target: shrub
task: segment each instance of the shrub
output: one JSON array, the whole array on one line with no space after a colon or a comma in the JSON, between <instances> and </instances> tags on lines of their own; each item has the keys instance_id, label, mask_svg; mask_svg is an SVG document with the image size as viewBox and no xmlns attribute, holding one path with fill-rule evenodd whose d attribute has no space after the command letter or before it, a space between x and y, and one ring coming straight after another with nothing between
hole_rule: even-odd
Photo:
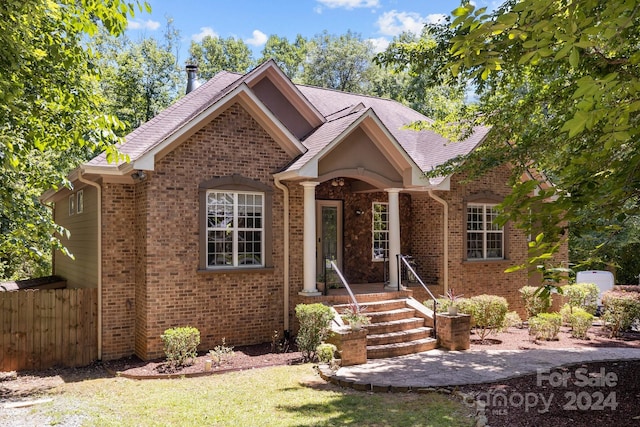
<instances>
[{"instance_id":1,"label":"shrub","mask_svg":"<svg viewBox=\"0 0 640 427\"><path fill-rule=\"evenodd\" d=\"M167 329L161 337L164 344L164 350L168 364L173 367L186 366L193 364L197 355L197 347L200 343L200 331L196 328L187 326L185 327L178 327Z\"/></svg>"},{"instance_id":2,"label":"shrub","mask_svg":"<svg viewBox=\"0 0 640 427\"><path fill-rule=\"evenodd\" d=\"M464 311L472 316L472 321L475 326L476 332L482 342L491 332L502 327L505 321L505 317L508 310L508 303L504 297L483 294L462 300L458 303L464 305Z\"/></svg>"},{"instance_id":3,"label":"shrub","mask_svg":"<svg viewBox=\"0 0 640 427\"><path fill-rule=\"evenodd\" d=\"M525 286L519 289L522 298L524 302L527 313L528 318L536 316L540 313L545 312L550 308L551 304L551 298L545 298L541 297L538 291L539 287L529 286Z\"/></svg>"},{"instance_id":4,"label":"shrub","mask_svg":"<svg viewBox=\"0 0 640 427\"><path fill-rule=\"evenodd\" d=\"M620 333L629 329L636 320L640 320L640 293L613 290L605 292L602 298L604 309L602 317L605 322L606 327L610 329L611 337L618 337Z\"/></svg>"},{"instance_id":5,"label":"shrub","mask_svg":"<svg viewBox=\"0 0 640 427\"><path fill-rule=\"evenodd\" d=\"M592 325L594 315L580 308L575 308L570 315L569 322L572 328L571 335L576 338L586 339L588 331Z\"/></svg>"},{"instance_id":6,"label":"shrub","mask_svg":"<svg viewBox=\"0 0 640 427\"><path fill-rule=\"evenodd\" d=\"M337 347L335 345L327 343L323 343L317 347L316 352L318 359L321 363L333 364L335 352L337 351Z\"/></svg>"},{"instance_id":7,"label":"shrub","mask_svg":"<svg viewBox=\"0 0 640 427\"><path fill-rule=\"evenodd\" d=\"M529 319L529 324L530 334L535 336L535 339L556 340L562 324L562 316L558 313L541 313Z\"/></svg>"},{"instance_id":8,"label":"shrub","mask_svg":"<svg viewBox=\"0 0 640 427\"><path fill-rule=\"evenodd\" d=\"M229 361L230 358L234 356L233 347L226 346L225 338L222 339L222 344L217 346L213 350L209 350L209 356L214 364L218 366Z\"/></svg>"},{"instance_id":9,"label":"shrub","mask_svg":"<svg viewBox=\"0 0 640 427\"><path fill-rule=\"evenodd\" d=\"M333 313L330 307L324 305L319 303L313 304L300 304L296 306L296 315L299 321L300 325L296 341L299 351L301 351L304 359L308 362L316 359L316 349L328 335L330 331L330 325L333 318Z\"/></svg>"},{"instance_id":10,"label":"shrub","mask_svg":"<svg viewBox=\"0 0 640 427\"><path fill-rule=\"evenodd\" d=\"M574 311L578 309L579 308L574 308L566 302L561 308L559 312L561 316L562 322L564 324L570 324L571 322L571 316L573 312Z\"/></svg>"},{"instance_id":11,"label":"shrub","mask_svg":"<svg viewBox=\"0 0 640 427\"><path fill-rule=\"evenodd\" d=\"M562 288L564 299L570 307L571 311L575 308L581 308L587 312L595 315L597 308L597 301L599 294L599 289L597 285L592 283L578 283L580 284L575 284L563 286Z\"/></svg>"},{"instance_id":12,"label":"shrub","mask_svg":"<svg viewBox=\"0 0 640 427\"><path fill-rule=\"evenodd\" d=\"M523 322L518 313L514 311L511 311L506 313L503 324L500 328L501 331L505 331L509 329L508 328L512 327L516 327L521 328L523 323Z\"/></svg>"}]
</instances>

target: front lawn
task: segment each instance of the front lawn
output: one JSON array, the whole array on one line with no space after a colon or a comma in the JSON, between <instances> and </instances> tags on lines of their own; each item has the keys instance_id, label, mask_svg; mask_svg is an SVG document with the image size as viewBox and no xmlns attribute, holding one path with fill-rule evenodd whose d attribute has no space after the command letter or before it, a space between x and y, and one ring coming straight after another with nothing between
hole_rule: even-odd
<instances>
[{"instance_id":1,"label":"front lawn","mask_svg":"<svg viewBox=\"0 0 640 427\"><path fill-rule=\"evenodd\" d=\"M54 423L65 425L65 420L79 420L83 425L96 426L328 426L344 425L365 426L469 426L473 424L470 408L451 397L439 394L377 394L344 389L326 383L316 374L310 364L294 366L283 366L195 378L138 381L121 378L103 378L64 384L58 389L53 401L40 409Z\"/></svg>"}]
</instances>

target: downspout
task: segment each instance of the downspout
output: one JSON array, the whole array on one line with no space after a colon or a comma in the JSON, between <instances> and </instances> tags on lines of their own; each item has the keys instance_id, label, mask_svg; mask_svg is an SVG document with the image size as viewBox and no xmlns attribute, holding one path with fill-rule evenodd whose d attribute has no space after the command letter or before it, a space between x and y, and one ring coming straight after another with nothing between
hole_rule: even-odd
<instances>
[{"instance_id":1,"label":"downspout","mask_svg":"<svg viewBox=\"0 0 640 427\"><path fill-rule=\"evenodd\" d=\"M449 255L448 232L449 227L448 224L449 217L448 210L448 204L445 200L434 194L432 189L428 189L428 193L430 197L443 206L444 213L443 236L443 274L444 294L446 295L448 291L449 287L448 280L449 273L448 264Z\"/></svg>"},{"instance_id":2,"label":"downspout","mask_svg":"<svg viewBox=\"0 0 640 427\"><path fill-rule=\"evenodd\" d=\"M284 306L284 333L286 337L289 333L289 303L290 286L289 277L290 270L289 263L289 243L290 239L289 232L289 190L287 186L281 183L278 177L274 177L274 183L277 188L283 191L284 201L284 213L283 217L284 225L283 224L284 234L283 238L284 244L283 262L284 296L283 304Z\"/></svg>"},{"instance_id":3,"label":"downspout","mask_svg":"<svg viewBox=\"0 0 640 427\"><path fill-rule=\"evenodd\" d=\"M80 169L78 175L78 181L86 184L95 187L97 191L97 257L98 261L97 284L97 306L97 356L98 360L102 360L102 231L102 209L101 188L100 184L85 179L82 175L82 169Z\"/></svg>"}]
</instances>

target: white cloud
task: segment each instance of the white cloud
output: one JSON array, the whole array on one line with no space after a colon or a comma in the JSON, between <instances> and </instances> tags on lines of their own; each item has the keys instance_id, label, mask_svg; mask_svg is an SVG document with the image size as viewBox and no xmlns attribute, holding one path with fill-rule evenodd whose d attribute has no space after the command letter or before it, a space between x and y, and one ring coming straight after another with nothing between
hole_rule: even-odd
<instances>
[{"instance_id":1,"label":"white cloud","mask_svg":"<svg viewBox=\"0 0 640 427\"><path fill-rule=\"evenodd\" d=\"M436 16L439 18L444 15L430 15L426 18L421 16L417 13L411 12L399 12L395 10L383 13L378 19L377 24L379 28L379 32L384 35L393 36L399 35L403 32L410 32L417 35L421 34L424 25Z\"/></svg>"},{"instance_id":2,"label":"white cloud","mask_svg":"<svg viewBox=\"0 0 640 427\"><path fill-rule=\"evenodd\" d=\"M432 24L436 24L440 22L444 22L446 20L447 16L443 14L428 14L426 18L426 23Z\"/></svg>"},{"instance_id":3,"label":"white cloud","mask_svg":"<svg viewBox=\"0 0 640 427\"><path fill-rule=\"evenodd\" d=\"M218 37L218 34L210 27L200 27L201 32L191 35L191 39L197 42L200 42L207 36L214 38Z\"/></svg>"},{"instance_id":4,"label":"white cloud","mask_svg":"<svg viewBox=\"0 0 640 427\"><path fill-rule=\"evenodd\" d=\"M158 29L161 25L159 22L151 20L144 21L136 20L129 20L127 27L130 30L140 30L144 29L153 31Z\"/></svg>"},{"instance_id":5,"label":"white cloud","mask_svg":"<svg viewBox=\"0 0 640 427\"><path fill-rule=\"evenodd\" d=\"M347 9L362 8L374 8L379 6L379 0L317 0L317 2L329 8L343 8Z\"/></svg>"},{"instance_id":6,"label":"white cloud","mask_svg":"<svg viewBox=\"0 0 640 427\"><path fill-rule=\"evenodd\" d=\"M266 34L258 30L254 30L252 33L252 38L246 39L245 41L248 45L257 46L261 46L265 44L267 42L268 38Z\"/></svg>"},{"instance_id":7,"label":"white cloud","mask_svg":"<svg viewBox=\"0 0 640 427\"><path fill-rule=\"evenodd\" d=\"M383 37L379 37L379 38L372 39L368 39L368 40L373 46L375 53L379 53L384 51L389 46L390 42L387 38Z\"/></svg>"}]
</instances>

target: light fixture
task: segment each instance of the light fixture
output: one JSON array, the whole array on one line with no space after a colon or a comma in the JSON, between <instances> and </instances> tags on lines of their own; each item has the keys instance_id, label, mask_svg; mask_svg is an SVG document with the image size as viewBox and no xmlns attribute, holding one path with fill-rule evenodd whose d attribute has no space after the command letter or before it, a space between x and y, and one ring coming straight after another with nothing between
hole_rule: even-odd
<instances>
[{"instance_id":1,"label":"light fixture","mask_svg":"<svg viewBox=\"0 0 640 427\"><path fill-rule=\"evenodd\" d=\"M331 184L333 187L337 187L340 186L340 187L344 186L344 179L342 178L334 178L331 183Z\"/></svg>"},{"instance_id":2,"label":"light fixture","mask_svg":"<svg viewBox=\"0 0 640 427\"><path fill-rule=\"evenodd\" d=\"M136 182L140 182L146 179L146 173L142 170L138 170L131 175L132 179Z\"/></svg>"},{"instance_id":3,"label":"light fixture","mask_svg":"<svg viewBox=\"0 0 640 427\"><path fill-rule=\"evenodd\" d=\"M364 214L364 211L360 209L356 209L355 211L356 215L358 215L359 216Z\"/></svg>"}]
</instances>

